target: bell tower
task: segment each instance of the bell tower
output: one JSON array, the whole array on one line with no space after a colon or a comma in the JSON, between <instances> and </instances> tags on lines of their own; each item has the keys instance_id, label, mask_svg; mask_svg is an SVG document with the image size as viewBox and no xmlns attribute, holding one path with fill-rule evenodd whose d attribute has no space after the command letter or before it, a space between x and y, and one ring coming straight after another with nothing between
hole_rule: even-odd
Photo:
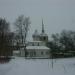
<instances>
[{"instance_id":1,"label":"bell tower","mask_svg":"<svg viewBox=\"0 0 75 75\"><path fill-rule=\"evenodd\" d=\"M44 30L43 18L42 20L42 33L46 32Z\"/></svg>"},{"instance_id":2,"label":"bell tower","mask_svg":"<svg viewBox=\"0 0 75 75\"><path fill-rule=\"evenodd\" d=\"M47 42L48 40L48 35L45 33L43 20L42 18L42 31L40 35L40 41L42 41Z\"/></svg>"}]
</instances>

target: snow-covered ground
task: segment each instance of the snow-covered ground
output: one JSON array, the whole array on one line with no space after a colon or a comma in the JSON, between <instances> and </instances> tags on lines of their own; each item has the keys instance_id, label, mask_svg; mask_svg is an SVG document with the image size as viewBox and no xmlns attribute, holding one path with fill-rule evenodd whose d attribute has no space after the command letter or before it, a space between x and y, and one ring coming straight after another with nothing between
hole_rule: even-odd
<instances>
[{"instance_id":1,"label":"snow-covered ground","mask_svg":"<svg viewBox=\"0 0 75 75\"><path fill-rule=\"evenodd\" d=\"M53 62L53 66L52 63L52 59L29 59L19 58L15 58L17 59L13 59L8 63L4 64L0 64L0 75L75 75L75 58L60 59L54 59Z\"/></svg>"}]
</instances>

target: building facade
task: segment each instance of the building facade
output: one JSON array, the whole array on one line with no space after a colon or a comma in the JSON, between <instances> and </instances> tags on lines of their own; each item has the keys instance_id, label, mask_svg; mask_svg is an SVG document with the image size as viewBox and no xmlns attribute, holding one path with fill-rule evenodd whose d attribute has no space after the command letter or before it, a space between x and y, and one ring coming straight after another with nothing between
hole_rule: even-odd
<instances>
[{"instance_id":1,"label":"building facade","mask_svg":"<svg viewBox=\"0 0 75 75\"><path fill-rule=\"evenodd\" d=\"M45 33L43 21L42 19L42 33L41 31L40 35L36 29L33 35L32 34L33 40L34 41L30 41L29 40L28 45L26 48L26 55L27 53L26 58L50 58L50 48L47 47L46 44L48 41L48 35Z\"/></svg>"}]
</instances>

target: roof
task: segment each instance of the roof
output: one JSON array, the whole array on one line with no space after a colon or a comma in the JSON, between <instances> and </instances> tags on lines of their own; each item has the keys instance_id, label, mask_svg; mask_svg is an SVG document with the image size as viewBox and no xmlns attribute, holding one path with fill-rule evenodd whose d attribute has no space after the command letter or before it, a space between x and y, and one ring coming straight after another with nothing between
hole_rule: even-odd
<instances>
[{"instance_id":1,"label":"roof","mask_svg":"<svg viewBox=\"0 0 75 75\"><path fill-rule=\"evenodd\" d=\"M32 49L30 50L34 49L41 50L39 49L47 50L51 49L45 46L27 46L26 49Z\"/></svg>"},{"instance_id":2,"label":"roof","mask_svg":"<svg viewBox=\"0 0 75 75\"><path fill-rule=\"evenodd\" d=\"M16 50L14 51L12 52L14 53L19 53L21 52Z\"/></svg>"},{"instance_id":3,"label":"roof","mask_svg":"<svg viewBox=\"0 0 75 75\"><path fill-rule=\"evenodd\" d=\"M29 41L29 43L32 42L38 42L36 43L40 42L44 42L42 41Z\"/></svg>"}]
</instances>

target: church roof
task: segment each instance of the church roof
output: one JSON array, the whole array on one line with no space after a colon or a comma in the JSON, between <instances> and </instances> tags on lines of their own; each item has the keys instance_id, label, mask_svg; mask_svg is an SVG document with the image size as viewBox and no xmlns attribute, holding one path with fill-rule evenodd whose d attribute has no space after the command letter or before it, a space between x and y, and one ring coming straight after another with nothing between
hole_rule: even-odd
<instances>
[{"instance_id":1,"label":"church roof","mask_svg":"<svg viewBox=\"0 0 75 75\"><path fill-rule=\"evenodd\" d=\"M17 54L21 52L19 51L15 50L17 51L13 51L13 53L17 53Z\"/></svg>"},{"instance_id":2,"label":"church roof","mask_svg":"<svg viewBox=\"0 0 75 75\"><path fill-rule=\"evenodd\" d=\"M32 42L35 43L33 42L37 43L44 42L42 41L30 41L28 42Z\"/></svg>"},{"instance_id":3,"label":"church roof","mask_svg":"<svg viewBox=\"0 0 75 75\"><path fill-rule=\"evenodd\" d=\"M26 49L32 50L36 50L34 49L39 50L41 49L42 50L49 50L49 48L45 46L27 46Z\"/></svg>"}]
</instances>

